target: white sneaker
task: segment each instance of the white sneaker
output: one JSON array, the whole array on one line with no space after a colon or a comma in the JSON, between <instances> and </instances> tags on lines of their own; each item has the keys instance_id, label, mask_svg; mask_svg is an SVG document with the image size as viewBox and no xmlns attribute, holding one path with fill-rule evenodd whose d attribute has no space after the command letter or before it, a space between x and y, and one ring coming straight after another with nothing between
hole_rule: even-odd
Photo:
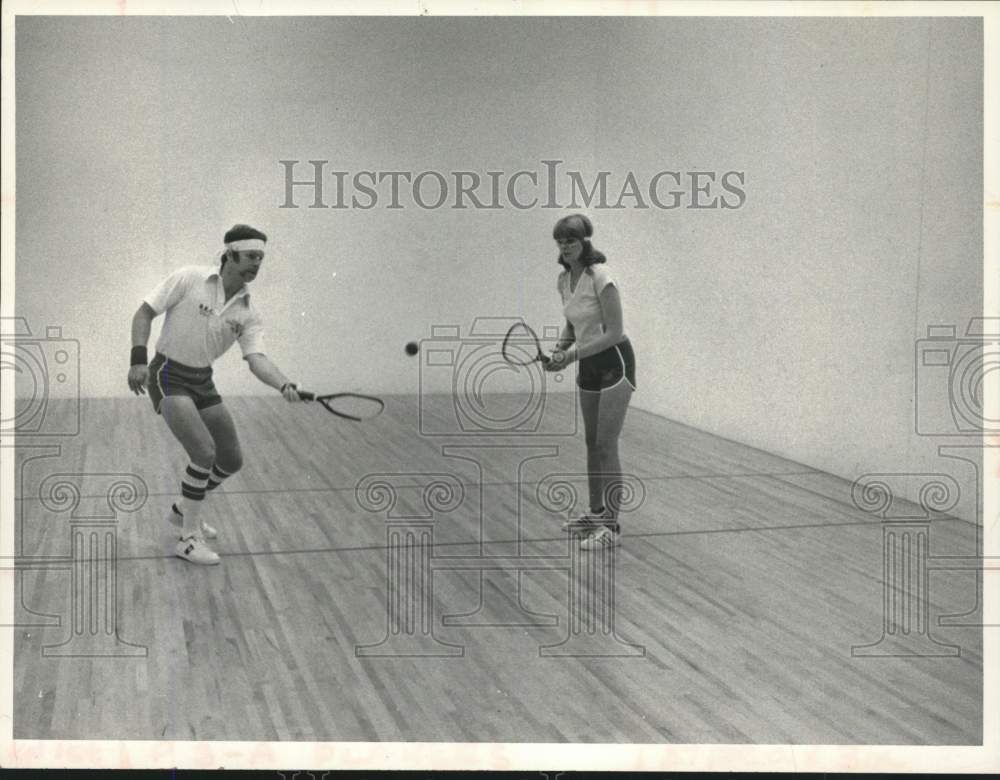
<instances>
[{"instance_id":1,"label":"white sneaker","mask_svg":"<svg viewBox=\"0 0 1000 780\"><path fill-rule=\"evenodd\" d=\"M175 503L168 514L168 521L175 526L179 528L183 528L183 515ZM205 539L216 539L218 535L216 529L202 521L201 526L202 534Z\"/></svg>"},{"instance_id":2,"label":"white sneaker","mask_svg":"<svg viewBox=\"0 0 1000 780\"><path fill-rule=\"evenodd\" d=\"M573 518L565 520L562 526L563 530L586 531L596 528L601 522L610 518L606 513L598 514L586 513L577 518Z\"/></svg>"},{"instance_id":3,"label":"white sneaker","mask_svg":"<svg viewBox=\"0 0 1000 780\"><path fill-rule=\"evenodd\" d=\"M582 541L580 547L584 550L595 550L610 547L614 547L620 545L620 532L617 532L604 525Z\"/></svg>"},{"instance_id":4,"label":"white sneaker","mask_svg":"<svg viewBox=\"0 0 1000 780\"><path fill-rule=\"evenodd\" d=\"M202 537L191 536L186 538L180 538L176 544L175 551L176 556L195 564L204 565L215 565L220 563L220 557L212 550L208 546Z\"/></svg>"}]
</instances>

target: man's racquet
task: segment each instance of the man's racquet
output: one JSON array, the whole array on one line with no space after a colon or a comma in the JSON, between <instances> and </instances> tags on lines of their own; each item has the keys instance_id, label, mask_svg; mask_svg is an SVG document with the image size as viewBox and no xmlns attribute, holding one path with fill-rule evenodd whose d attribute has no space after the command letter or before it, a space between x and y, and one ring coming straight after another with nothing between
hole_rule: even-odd
<instances>
[{"instance_id":1,"label":"man's racquet","mask_svg":"<svg viewBox=\"0 0 1000 780\"><path fill-rule=\"evenodd\" d=\"M537 361L547 364L550 360L549 356L544 355L541 349L540 341L535 333L526 323L521 322L513 325L506 334L502 347L502 353L505 360L509 363L516 365L527 366Z\"/></svg>"},{"instance_id":2,"label":"man's racquet","mask_svg":"<svg viewBox=\"0 0 1000 780\"><path fill-rule=\"evenodd\" d=\"M340 417L356 421L363 421L378 416L384 410L385 404L380 398L363 394L345 393L318 395L305 391L298 391L299 397L305 401L317 401L330 412Z\"/></svg>"}]
</instances>

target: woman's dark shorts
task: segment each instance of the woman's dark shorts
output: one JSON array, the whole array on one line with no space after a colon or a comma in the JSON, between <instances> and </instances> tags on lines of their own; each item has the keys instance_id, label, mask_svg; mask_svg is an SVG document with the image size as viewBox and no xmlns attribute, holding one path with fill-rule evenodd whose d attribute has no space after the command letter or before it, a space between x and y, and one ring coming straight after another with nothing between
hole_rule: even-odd
<instances>
[{"instance_id":1,"label":"woman's dark shorts","mask_svg":"<svg viewBox=\"0 0 1000 780\"><path fill-rule=\"evenodd\" d=\"M636 390L635 355L628 338L599 353L580 360L577 383L581 390L598 391L615 386L623 379L629 383L632 389Z\"/></svg>"}]
</instances>

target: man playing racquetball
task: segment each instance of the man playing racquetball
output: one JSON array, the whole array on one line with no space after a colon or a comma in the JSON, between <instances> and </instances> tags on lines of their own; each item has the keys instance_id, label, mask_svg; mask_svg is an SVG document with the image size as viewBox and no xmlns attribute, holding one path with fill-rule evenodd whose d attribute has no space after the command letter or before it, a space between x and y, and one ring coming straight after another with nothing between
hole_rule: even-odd
<instances>
[{"instance_id":1,"label":"man playing racquetball","mask_svg":"<svg viewBox=\"0 0 1000 780\"><path fill-rule=\"evenodd\" d=\"M219 564L219 557L206 543L218 533L201 520L201 507L206 494L242 468L242 455L235 425L212 381L212 363L238 341L251 372L262 382L278 390L289 403L301 400L298 390L264 353L262 319L251 303L247 285L256 278L265 255L266 235L248 225L236 225L224 235L225 250L218 266L186 266L170 274L144 300L132 319L132 347L128 386L137 395L148 393L154 407L190 458L181 481L181 497L168 512L168 521L181 527L174 554L194 564ZM147 364L147 345L154 317L166 314L153 359Z\"/></svg>"}]
</instances>

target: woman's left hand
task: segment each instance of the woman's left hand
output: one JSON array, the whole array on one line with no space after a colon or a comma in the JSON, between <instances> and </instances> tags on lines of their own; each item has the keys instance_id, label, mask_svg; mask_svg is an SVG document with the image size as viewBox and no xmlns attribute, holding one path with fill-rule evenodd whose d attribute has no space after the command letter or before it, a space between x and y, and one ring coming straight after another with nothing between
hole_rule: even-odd
<instances>
[{"instance_id":1,"label":"woman's left hand","mask_svg":"<svg viewBox=\"0 0 1000 780\"><path fill-rule=\"evenodd\" d=\"M544 364L545 370L549 372L557 372L566 368L572 360L572 352L557 349L552 354L549 361Z\"/></svg>"}]
</instances>

